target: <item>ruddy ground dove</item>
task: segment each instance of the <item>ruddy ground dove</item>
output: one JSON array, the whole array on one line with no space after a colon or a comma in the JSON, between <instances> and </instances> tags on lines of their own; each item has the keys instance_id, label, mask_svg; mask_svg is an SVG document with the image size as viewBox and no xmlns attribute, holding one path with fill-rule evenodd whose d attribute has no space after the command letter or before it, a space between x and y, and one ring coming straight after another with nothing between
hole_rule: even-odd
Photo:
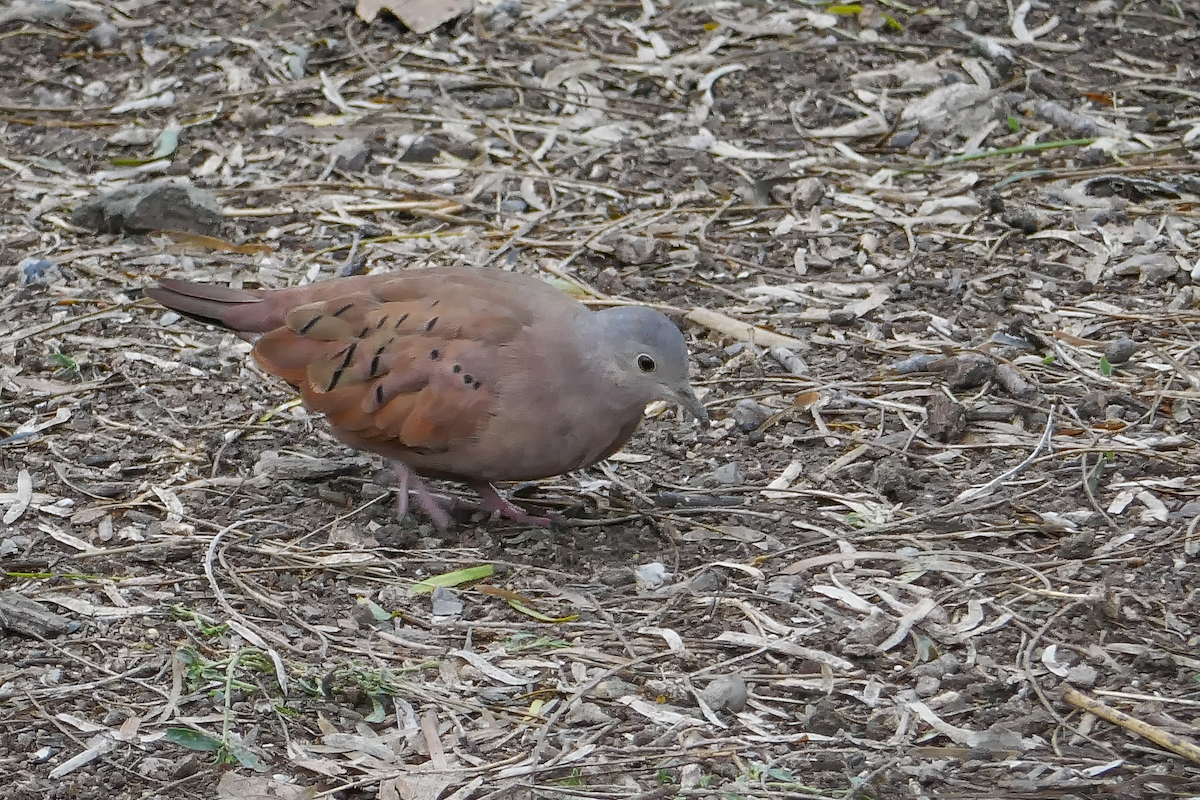
<instances>
[{"instance_id":1,"label":"ruddy ground dove","mask_svg":"<svg viewBox=\"0 0 1200 800\"><path fill-rule=\"evenodd\" d=\"M406 514L409 489L438 527L446 528L450 518L418 476L459 480L478 490L489 512L523 523L546 525L549 520L527 514L497 494L492 482L540 479L587 467L611 455L630 439L650 401L660 399L681 405L702 421L708 416L689 385L685 338L666 316L649 308L621 306L595 312L539 279L493 269L433 268L391 274L340 278L301 287L271 290L246 290L167 279L144 293L169 309L240 332L261 334L252 351L260 366L298 389L307 408L324 414L339 440L394 460L400 483L398 513Z\"/></svg>"}]
</instances>

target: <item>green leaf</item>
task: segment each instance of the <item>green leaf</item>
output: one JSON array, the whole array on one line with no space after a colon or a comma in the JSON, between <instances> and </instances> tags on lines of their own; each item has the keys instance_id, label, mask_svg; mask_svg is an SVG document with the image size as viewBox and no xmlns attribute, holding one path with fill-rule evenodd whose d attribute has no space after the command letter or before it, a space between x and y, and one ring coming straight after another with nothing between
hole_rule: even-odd
<instances>
[{"instance_id":1,"label":"green leaf","mask_svg":"<svg viewBox=\"0 0 1200 800\"><path fill-rule=\"evenodd\" d=\"M379 723L383 722L387 715L386 710L384 706L377 696L373 695L370 698L373 708L372 712L365 718L365 722L375 723Z\"/></svg>"},{"instance_id":2,"label":"green leaf","mask_svg":"<svg viewBox=\"0 0 1200 800\"><path fill-rule=\"evenodd\" d=\"M1099 370L1102 375L1106 376L1110 376L1113 370L1112 366L1107 360L1106 356L1102 355L1099 364Z\"/></svg>"},{"instance_id":3,"label":"green leaf","mask_svg":"<svg viewBox=\"0 0 1200 800\"><path fill-rule=\"evenodd\" d=\"M182 727L172 727L167 729L165 737L167 741L183 746L189 749L206 752L215 752L222 748L222 742L208 734Z\"/></svg>"},{"instance_id":4,"label":"green leaf","mask_svg":"<svg viewBox=\"0 0 1200 800\"><path fill-rule=\"evenodd\" d=\"M179 141L179 129L174 127L168 127L160 133L154 153L147 158L124 158L112 159L111 163L116 166L138 166L166 158L176 151Z\"/></svg>"},{"instance_id":5,"label":"green leaf","mask_svg":"<svg viewBox=\"0 0 1200 800\"><path fill-rule=\"evenodd\" d=\"M1015 133L1019 131L1020 127L1020 123L1018 119L1012 115L1008 115L1007 120L1008 125L1011 131Z\"/></svg>"},{"instance_id":6,"label":"green leaf","mask_svg":"<svg viewBox=\"0 0 1200 800\"><path fill-rule=\"evenodd\" d=\"M516 610L542 622L553 623L562 623L572 621L577 619L577 615L572 615L556 618L542 613L530 608L516 599L509 598L507 602Z\"/></svg>"},{"instance_id":7,"label":"green leaf","mask_svg":"<svg viewBox=\"0 0 1200 800\"><path fill-rule=\"evenodd\" d=\"M70 357L64 353L60 352L55 352L51 354L51 358L61 366L66 369L78 372L79 368L76 362Z\"/></svg>"},{"instance_id":8,"label":"green leaf","mask_svg":"<svg viewBox=\"0 0 1200 800\"><path fill-rule=\"evenodd\" d=\"M1047 355L1043 360L1043 365L1049 366L1055 362L1055 355Z\"/></svg>"},{"instance_id":9,"label":"green leaf","mask_svg":"<svg viewBox=\"0 0 1200 800\"><path fill-rule=\"evenodd\" d=\"M363 597L358 597L358 603L367 607L370 611L374 619L381 622L391 619L392 615L370 599Z\"/></svg>"},{"instance_id":10,"label":"green leaf","mask_svg":"<svg viewBox=\"0 0 1200 800\"><path fill-rule=\"evenodd\" d=\"M409 590L414 594L427 593L438 587L451 587L489 577L494 574L494 567L489 564L453 571L435 576L431 576L413 585Z\"/></svg>"},{"instance_id":11,"label":"green leaf","mask_svg":"<svg viewBox=\"0 0 1200 800\"><path fill-rule=\"evenodd\" d=\"M234 743L228 743L227 749L229 754L242 766L253 770L257 772L266 772L267 766L259 759L257 755L244 746Z\"/></svg>"},{"instance_id":12,"label":"green leaf","mask_svg":"<svg viewBox=\"0 0 1200 800\"><path fill-rule=\"evenodd\" d=\"M217 753L218 762L236 761L239 765L259 772L267 771L267 767L256 754L244 746L235 742L222 740L205 733L182 727L172 727L167 730L165 738L171 742L196 751Z\"/></svg>"}]
</instances>

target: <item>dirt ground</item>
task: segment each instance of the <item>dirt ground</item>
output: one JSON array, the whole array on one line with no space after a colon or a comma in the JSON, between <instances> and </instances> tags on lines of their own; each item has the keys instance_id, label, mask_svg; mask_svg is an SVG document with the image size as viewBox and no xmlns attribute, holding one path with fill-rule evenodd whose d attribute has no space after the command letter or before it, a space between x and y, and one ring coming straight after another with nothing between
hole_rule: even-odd
<instances>
[{"instance_id":1,"label":"dirt ground","mask_svg":"<svg viewBox=\"0 0 1200 800\"><path fill-rule=\"evenodd\" d=\"M121 1L0 6L0 799L213 798L1153 798L1200 796L1200 599L1196 587L1200 544L1200 6L1193 2L822 6L776 2L501 2L417 36L386 15L368 26L348 4ZM439 264L536 273L590 302L639 301L663 307L686 331L709 429L653 406L635 439L609 463L515 491L522 504L563 517L551 531L488 521L461 486L437 487L464 500L448 533L394 511L394 484L382 459L344 449L288 390L247 363L248 343L155 307L139 291L163 276L263 287ZM149 196L138 209L84 204L109 190L167 179L195 188Z\"/></svg>"}]
</instances>

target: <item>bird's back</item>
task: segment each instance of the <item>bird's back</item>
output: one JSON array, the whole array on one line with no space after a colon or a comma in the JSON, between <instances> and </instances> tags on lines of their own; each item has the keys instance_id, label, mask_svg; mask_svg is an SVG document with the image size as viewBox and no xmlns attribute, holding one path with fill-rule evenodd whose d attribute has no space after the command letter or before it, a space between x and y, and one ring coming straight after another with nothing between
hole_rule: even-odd
<instances>
[{"instance_id":1,"label":"bird's back","mask_svg":"<svg viewBox=\"0 0 1200 800\"><path fill-rule=\"evenodd\" d=\"M640 418L640 407L615 413L599 376L589 373L587 343L578 336L584 318L592 314L581 304L541 280L498 270L439 268L386 275L346 278L282 290L240 290L168 280L145 293L164 305L239 331L262 333L252 352L263 369L295 385L308 408L325 414L337 436L348 444L393 457L426 474L485 481L543 478L592 463L625 442Z\"/></svg>"}]
</instances>

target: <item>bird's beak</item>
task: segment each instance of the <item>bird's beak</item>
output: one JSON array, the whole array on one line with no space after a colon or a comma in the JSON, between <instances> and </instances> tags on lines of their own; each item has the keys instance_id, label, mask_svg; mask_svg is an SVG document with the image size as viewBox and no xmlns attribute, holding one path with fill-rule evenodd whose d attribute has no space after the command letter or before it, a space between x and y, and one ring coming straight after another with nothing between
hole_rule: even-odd
<instances>
[{"instance_id":1,"label":"bird's beak","mask_svg":"<svg viewBox=\"0 0 1200 800\"><path fill-rule=\"evenodd\" d=\"M693 391L690 386L683 386L674 392L674 399L681 407L685 409L701 423L701 427L707 427L709 419L708 414L703 404Z\"/></svg>"}]
</instances>

